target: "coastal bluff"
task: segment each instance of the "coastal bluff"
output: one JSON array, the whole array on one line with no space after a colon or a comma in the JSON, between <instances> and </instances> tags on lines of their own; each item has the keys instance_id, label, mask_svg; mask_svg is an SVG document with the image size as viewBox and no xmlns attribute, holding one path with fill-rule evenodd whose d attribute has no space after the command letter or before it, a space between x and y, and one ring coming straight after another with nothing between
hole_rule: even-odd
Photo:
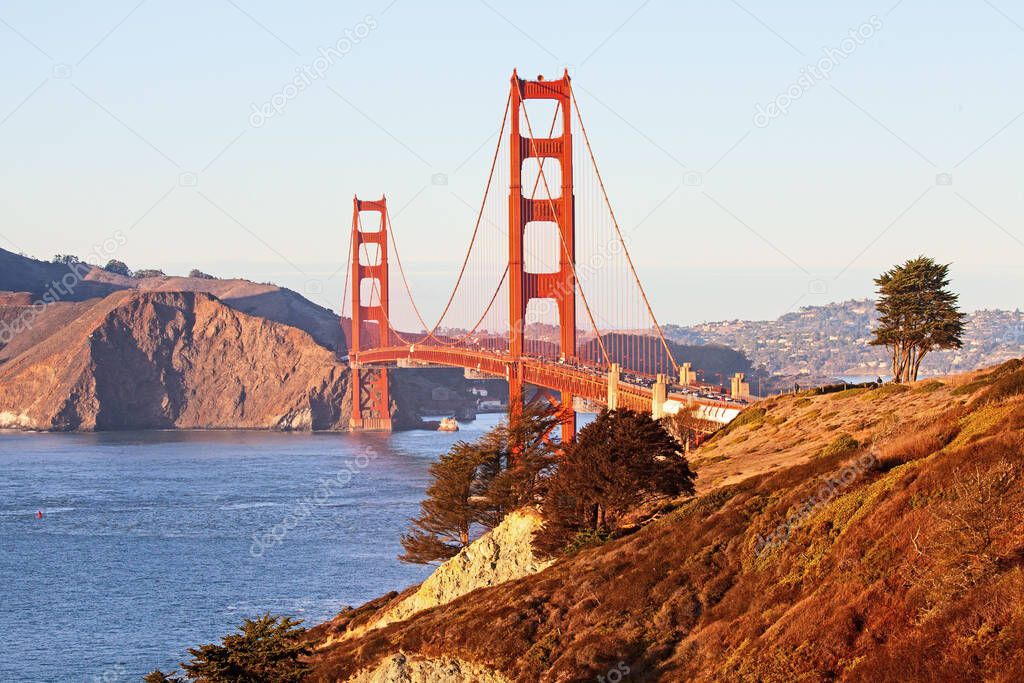
<instances>
[{"instance_id":1,"label":"coastal bluff","mask_svg":"<svg viewBox=\"0 0 1024 683\"><path fill-rule=\"evenodd\" d=\"M303 330L237 311L208 293L123 290L103 298L49 306L31 330L31 339L18 339L2 351L6 359L0 367L0 428L64 431L189 428L299 430L336 430L347 426L348 368Z\"/></svg>"}]
</instances>

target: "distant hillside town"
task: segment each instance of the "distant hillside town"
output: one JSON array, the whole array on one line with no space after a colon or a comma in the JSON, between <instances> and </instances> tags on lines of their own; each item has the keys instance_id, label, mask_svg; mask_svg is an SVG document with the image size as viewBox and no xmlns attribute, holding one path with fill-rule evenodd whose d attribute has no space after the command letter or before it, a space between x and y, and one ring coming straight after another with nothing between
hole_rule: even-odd
<instances>
[{"instance_id":1,"label":"distant hillside town","mask_svg":"<svg viewBox=\"0 0 1024 683\"><path fill-rule=\"evenodd\" d=\"M803 308L772 321L720 321L688 326L666 325L665 334L678 343L691 345L712 344L727 346L743 352L755 367L772 375L806 379L805 385L836 378L885 378L889 372L889 362L885 348L869 345L877 317L874 301L866 299ZM924 360L921 371L922 377L967 371L997 364L1024 354L1024 315L1021 311L981 310L968 314L963 349L931 352Z\"/></svg>"}]
</instances>

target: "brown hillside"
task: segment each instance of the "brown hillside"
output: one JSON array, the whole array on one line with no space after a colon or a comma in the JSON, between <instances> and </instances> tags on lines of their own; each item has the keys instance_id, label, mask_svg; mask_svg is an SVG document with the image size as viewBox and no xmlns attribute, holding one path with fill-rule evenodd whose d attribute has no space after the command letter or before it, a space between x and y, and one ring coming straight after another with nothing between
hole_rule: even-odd
<instances>
[{"instance_id":1,"label":"brown hillside","mask_svg":"<svg viewBox=\"0 0 1024 683\"><path fill-rule=\"evenodd\" d=\"M262 284L240 279L213 279L166 276L147 278L130 278L106 271L94 266L83 266L84 279L76 283L69 293L60 292L59 301L64 302L78 302L105 296L113 292L128 289L169 292L187 291L210 293L237 310L305 330L322 346L344 355L346 350L338 316L328 309L311 302L294 291L271 284ZM29 293L28 302L40 299L54 281L61 281L69 272L68 266L35 260L0 249L0 291ZM0 299L0 308L6 302Z\"/></svg>"},{"instance_id":2,"label":"brown hillside","mask_svg":"<svg viewBox=\"0 0 1024 683\"><path fill-rule=\"evenodd\" d=\"M192 291L212 294L229 306L237 310L305 330L321 345L345 355L346 348L339 317L331 311L310 301L292 290L274 285L257 283L241 279L210 279L167 276L141 279L130 279L100 271L95 276L102 275L143 291Z\"/></svg>"},{"instance_id":3,"label":"brown hillside","mask_svg":"<svg viewBox=\"0 0 1024 683\"><path fill-rule=\"evenodd\" d=\"M54 289L54 284L73 274L69 266L33 260L0 249L0 379L0 398L0 427L75 429L99 429L119 427L175 426L205 428L246 427L335 429L347 427L348 402L317 409L317 416L306 426L303 418L292 426L290 395L270 399L269 392L277 374L259 378L258 371L274 372L293 352L283 348L276 352L280 358L254 360L249 347L223 348L221 362L195 363L188 382L195 387L218 387L221 368L248 367L251 374L240 384L267 386L266 407L232 406L236 395L228 392L229 405L213 407L197 416L177 412L174 399L177 373L168 367L155 373L166 386L150 396L168 395L167 406L114 418L115 404L97 421L90 372L106 370L79 353L90 330L130 292L161 293L183 292L212 295L230 310L306 332L333 359L343 359L348 353L338 315L285 288L238 279L166 277L130 278L87 265L75 266L75 273L84 274L84 281L71 277L72 288ZM471 414L476 404L460 369L408 369L392 375L392 415L395 430L421 427L420 414ZM161 330L167 334L160 343L173 350L179 330L172 325ZM280 402L282 420L275 423L270 403ZM157 363L176 357L167 350L154 354ZM443 386L449 398L438 402L432 392ZM37 305L46 295L60 294L52 304ZM307 354L305 335L293 355ZM27 366L33 366L32 375L22 374ZM159 335L148 342L155 348ZM210 376L199 376L204 368Z\"/></svg>"},{"instance_id":4,"label":"brown hillside","mask_svg":"<svg viewBox=\"0 0 1024 683\"><path fill-rule=\"evenodd\" d=\"M695 459L705 490L631 535L570 557L533 576L477 591L384 628L338 642L317 652L312 681L337 681L401 652L410 657L452 658L498 672L515 681L591 681L627 666L634 681L968 681L1015 681L1024 679L1024 363L1013 361L987 373L876 390L772 399L714 439ZM345 630L344 618L327 627Z\"/></svg>"},{"instance_id":5,"label":"brown hillside","mask_svg":"<svg viewBox=\"0 0 1024 683\"><path fill-rule=\"evenodd\" d=\"M30 294L33 299L38 299L51 287L53 282L62 280L69 272L69 268L63 265L35 260L0 248L0 291L9 292L25 292ZM62 294L61 299L68 301L76 301L105 296L124 287L116 284L93 279L86 275L86 281L79 282L72 291Z\"/></svg>"},{"instance_id":6,"label":"brown hillside","mask_svg":"<svg viewBox=\"0 0 1024 683\"><path fill-rule=\"evenodd\" d=\"M121 291L99 300L50 306L23 337L19 335L2 353L6 361L0 367L0 426L40 429L213 428L331 429L347 427L347 368L304 331L238 312L206 293Z\"/></svg>"}]
</instances>

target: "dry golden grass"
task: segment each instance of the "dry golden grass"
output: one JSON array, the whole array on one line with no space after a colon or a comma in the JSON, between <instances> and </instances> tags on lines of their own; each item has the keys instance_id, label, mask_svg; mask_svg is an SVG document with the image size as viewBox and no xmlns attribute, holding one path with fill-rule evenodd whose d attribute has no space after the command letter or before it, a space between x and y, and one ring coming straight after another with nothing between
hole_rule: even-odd
<instances>
[{"instance_id":1,"label":"dry golden grass","mask_svg":"<svg viewBox=\"0 0 1024 683\"><path fill-rule=\"evenodd\" d=\"M862 444L870 445L881 432L904 429L913 424L926 425L950 410L966 403L973 393L987 387L993 371L980 371L901 385L885 385L875 390L857 389L822 395L803 394L796 396L774 397L762 401L739 417L736 424L718 434L693 454L692 463L698 474L698 491L703 492L778 468L804 463L822 451L843 431ZM957 396L955 391L980 380L984 382Z\"/></svg>"},{"instance_id":2,"label":"dry golden grass","mask_svg":"<svg viewBox=\"0 0 1024 683\"><path fill-rule=\"evenodd\" d=\"M522 681L590 681L624 661L634 681L1016 681L1024 679L1024 397L1011 393L985 402L976 398L1016 369L935 387L771 399L763 403L764 412L724 433L698 455L704 484L704 492L633 534L560 561L537 575L475 592L403 622L323 649L315 657L313 681L335 681L398 650L430 656L448 655L487 666ZM844 432L864 446L853 452L848 445L822 454ZM952 393L974 383L971 392Z\"/></svg>"}]
</instances>

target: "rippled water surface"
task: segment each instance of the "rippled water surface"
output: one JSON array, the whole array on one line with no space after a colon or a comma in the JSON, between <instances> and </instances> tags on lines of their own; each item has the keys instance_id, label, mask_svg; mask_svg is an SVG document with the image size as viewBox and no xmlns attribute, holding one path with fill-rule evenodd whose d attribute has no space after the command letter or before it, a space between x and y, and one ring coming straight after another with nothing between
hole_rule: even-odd
<instances>
[{"instance_id":1,"label":"rippled water surface","mask_svg":"<svg viewBox=\"0 0 1024 683\"><path fill-rule=\"evenodd\" d=\"M267 610L299 616L311 625L335 615L339 609L422 580L430 569L398 563L399 536L407 519L415 513L426 484L428 465L458 438L472 438L496 422L495 416L484 416L458 434L411 432L392 434L271 434L251 432L162 432L58 435L54 434L0 434L0 681L136 681L153 667L173 668L193 645L218 639L248 616Z\"/></svg>"}]
</instances>

